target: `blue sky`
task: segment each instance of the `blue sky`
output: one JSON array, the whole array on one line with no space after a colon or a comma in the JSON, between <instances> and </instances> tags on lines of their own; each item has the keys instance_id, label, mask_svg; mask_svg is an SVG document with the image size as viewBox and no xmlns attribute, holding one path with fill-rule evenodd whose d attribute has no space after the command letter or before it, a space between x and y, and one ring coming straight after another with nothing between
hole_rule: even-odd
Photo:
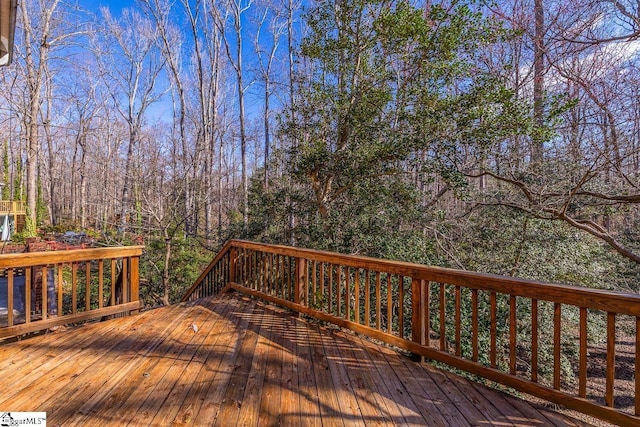
<instances>
[{"instance_id":1,"label":"blue sky","mask_svg":"<svg viewBox=\"0 0 640 427\"><path fill-rule=\"evenodd\" d=\"M118 14L124 8L130 7L134 5L136 1L134 0L78 0L78 4L89 10L98 10L102 6L107 6L113 13Z\"/></svg>"}]
</instances>

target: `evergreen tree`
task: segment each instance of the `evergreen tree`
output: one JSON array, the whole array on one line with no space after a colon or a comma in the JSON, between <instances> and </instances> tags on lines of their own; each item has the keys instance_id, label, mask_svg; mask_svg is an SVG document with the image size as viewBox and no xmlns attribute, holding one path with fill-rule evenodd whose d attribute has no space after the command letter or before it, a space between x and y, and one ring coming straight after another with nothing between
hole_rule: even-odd
<instances>
[{"instance_id":1,"label":"evergreen tree","mask_svg":"<svg viewBox=\"0 0 640 427\"><path fill-rule=\"evenodd\" d=\"M306 191L304 202L313 206L313 211L307 212L307 233L317 232L334 249L353 250L353 241L347 236L381 233L377 248L389 241L389 237L404 231L418 232L425 212L420 211L419 201L438 196L417 191L415 181L443 180L449 189L462 190L466 182L462 173L468 156L480 158L498 138L507 134L527 130L522 126L528 123L513 96L488 69L483 69L474 58L475 52L499 40L505 33L464 1L447 5L431 4L427 9L420 9L405 1L394 3L372 0L343 1L326 0L318 3L306 15L309 31L301 46L302 63L306 65L298 77L299 102L284 122L283 131L299 143L290 154L291 172Z\"/></svg>"}]
</instances>

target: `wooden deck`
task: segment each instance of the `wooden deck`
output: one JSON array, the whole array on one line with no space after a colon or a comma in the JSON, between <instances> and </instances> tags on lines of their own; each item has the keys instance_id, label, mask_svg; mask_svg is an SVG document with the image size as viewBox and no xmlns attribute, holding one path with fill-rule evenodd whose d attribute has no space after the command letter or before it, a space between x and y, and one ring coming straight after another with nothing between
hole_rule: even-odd
<instances>
[{"instance_id":1,"label":"wooden deck","mask_svg":"<svg viewBox=\"0 0 640 427\"><path fill-rule=\"evenodd\" d=\"M235 425L427 425L432 426L497 425L502 426L585 425L565 416L441 371L427 364L415 363L405 356L349 333L304 320L283 309L234 294L223 295L146 312L139 315L97 323L0 346L0 411L47 411L49 425Z\"/></svg>"}]
</instances>

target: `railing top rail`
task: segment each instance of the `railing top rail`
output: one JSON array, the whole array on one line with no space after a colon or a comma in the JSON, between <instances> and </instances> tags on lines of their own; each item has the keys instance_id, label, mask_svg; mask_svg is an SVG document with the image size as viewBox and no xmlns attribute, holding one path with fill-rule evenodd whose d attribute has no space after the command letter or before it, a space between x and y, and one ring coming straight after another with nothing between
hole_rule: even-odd
<instances>
[{"instance_id":1,"label":"railing top rail","mask_svg":"<svg viewBox=\"0 0 640 427\"><path fill-rule=\"evenodd\" d=\"M221 252L228 250L229 245L238 248L269 252L280 255L305 258L317 261L396 274L420 280L445 283L475 289L490 291L544 301L549 301L634 316L640 316L640 295L607 290L587 288L572 285L545 283L539 281L438 267L422 265L405 262L380 259L356 255L348 255L325 251L259 243L240 240L230 240Z\"/></svg>"},{"instance_id":2,"label":"railing top rail","mask_svg":"<svg viewBox=\"0 0 640 427\"><path fill-rule=\"evenodd\" d=\"M114 258L140 256L142 253L144 246L126 246L124 247L112 247L98 248L80 249L61 251L33 252L14 254L4 254L0 255L0 269L9 268L16 268L72 262Z\"/></svg>"}]
</instances>

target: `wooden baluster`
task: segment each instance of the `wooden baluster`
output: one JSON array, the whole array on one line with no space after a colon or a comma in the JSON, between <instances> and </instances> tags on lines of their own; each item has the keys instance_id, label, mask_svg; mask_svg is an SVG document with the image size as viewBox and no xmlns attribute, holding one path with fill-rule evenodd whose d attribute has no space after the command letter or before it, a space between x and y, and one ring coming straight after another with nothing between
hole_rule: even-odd
<instances>
[{"instance_id":1,"label":"wooden baluster","mask_svg":"<svg viewBox=\"0 0 640 427\"><path fill-rule=\"evenodd\" d=\"M280 278L278 286L278 294L277 294L279 298L285 299L286 281L286 255L280 255L279 260L279 274L278 272Z\"/></svg>"},{"instance_id":2,"label":"wooden baluster","mask_svg":"<svg viewBox=\"0 0 640 427\"><path fill-rule=\"evenodd\" d=\"M509 346L510 350L509 360L510 374L515 376L516 372L516 346L517 342L516 308L516 297L510 294L509 301L510 318L509 325L509 330L510 342Z\"/></svg>"},{"instance_id":3,"label":"wooden baluster","mask_svg":"<svg viewBox=\"0 0 640 427\"><path fill-rule=\"evenodd\" d=\"M579 396L585 399L586 395L587 369L587 309L584 307L580 307L580 315L579 338Z\"/></svg>"},{"instance_id":4,"label":"wooden baluster","mask_svg":"<svg viewBox=\"0 0 640 427\"><path fill-rule=\"evenodd\" d=\"M31 315L32 295L33 297L32 288L32 268L25 268L25 323L31 323Z\"/></svg>"},{"instance_id":5,"label":"wooden baluster","mask_svg":"<svg viewBox=\"0 0 640 427\"><path fill-rule=\"evenodd\" d=\"M7 274L7 287L8 285L7 294L7 318L8 326L10 327L14 325L14 268L9 268L6 270Z\"/></svg>"},{"instance_id":6,"label":"wooden baluster","mask_svg":"<svg viewBox=\"0 0 640 427\"><path fill-rule=\"evenodd\" d=\"M235 279L236 283L246 286L247 278L247 273L248 259L247 250L243 248L236 248L236 261L235 271L236 271L234 279ZM231 282L232 275L231 271L232 261L231 254L229 254L229 275L229 282Z\"/></svg>"},{"instance_id":7,"label":"wooden baluster","mask_svg":"<svg viewBox=\"0 0 640 427\"><path fill-rule=\"evenodd\" d=\"M221 289L224 285L223 272L223 268L224 268L222 264L217 264L212 271L212 275L210 284L208 288L203 289L203 293L200 297L207 297L212 295ZM231 262L228 258L226 262Z\"/></svg>"},{"instance_id":8,"label":"wooden baluster","mask_svg":"<svg viewBox=\"0 0 640 427\"><path fill-rule=\"evenodd\" d=\"M311 284L309 273L310 275L310 264L307 259L306 261L305 259L305 276L304 297L304 305L308 307L309 307L310 299L310 282Z\"/></svg>"},{"instance_id":9,"label":"wooden baluster","mask_svg":"<svg viewBox=\"0 0 640 427\"><path fill-rule=\"evenodd\" d=\"M255 283L255 290L259 291L262 289L262 285L264 278L262 273L263 269L263 253L256 251L255 262L256 262L255 267L254 273L256 278Z\"/></svg>"},{"instance_id":10,"label":"wooden baluster","mask_svg":"<svg viewBox=\"0 0 640 427\"><path fill-rule=\"evenodd\" d=\"M252 268L253 252L247 249L243 249L243 253L244 257L243 262L243 278L242 285L251 288L252 274Z\"/></svg>"},{"instance_id":11,"label":"wooden baluster","mask_svg":"<svg viewBox=\"0 0 640 427\"><path fill-rule=\"evenodd\" d=\"M341 299L342 299L341 286L342 266L338 265L336 265L336 309L337 317L341 317L342 312Z\"/></svg>"},{"instance_id":12,"label":"wooden baluster","mask_svg":"<svg viewBox=\"0 0 640 427\"><path fill-rule=\"evenodd\" d=\"M275 254L272 254L271 257L270 271L272 279L271 282L271 295L276 296L278 295L277 291L278 287L278 261L279 255Z\"/></svg>"},{"instance_id":13,"label":"wooden baluster","mask_svg":"<svg viewBox=\"0 0 640 427\"><path fill-rule=\"evenodd\" d=\"M292 257L288 256L287 259L288 260L287 267L287 299L291 301L293 300L292 291L291 275L293 274L291 273L292 267L291 265L292 261Z\"/></svg>"},{"instance_id":14,"label":"wooden baluster","mask_svg":"<svg viewBox=\"0 0 640 427\"><path fill-rule=\"evenodd\" d=\"M42 295L42 301L41 312L42 320L47 320L48 308L48 276L47 267L43 266L41 271L42 275L42 281L41 285Z\"/></svg>"},{"instance_id":15,"label":"wooden baluster","mask_svg":"<svg viewBox=\"0 0 640 427\"><path fill-rule=\"evenodd\" d=\"M430 346L430 312L431 314L430 305L430 295L431 281L424 281L423 291L424 290L423 296L424 316L424 343L426 346Z\"/></svg>"},{"instance_id":16,"label":"wooden baluster","mask_svg":"<svg viewBox=\"0 0 640 427\"><path fill-rule=\"evenodd\" d=\"M272 254L269 253L265 253L265 285L264 292L267 294L271 294L272 290L272 284L273 280L272 273Z\"/></svg>"},{"instance_id":17,"label":"wooden baluster","mask_svg":"<svg viewBox=\"0 0 640 427\"><path fill-rule=\"evenodd\" d=\"M256 251L251 250L249 253L249 268L248 272L249 276L249 283L247 283L247 286L251 289L257 290L256 275Z\"/></svg>"},{"instance_id":18,"label":"wooden baluster","mask_svg":"<svg viewBox=\"0 0 640 427\"><path fill-rule=\"evenodd\" d=\"M263 268L263 258L264 254L261 252L256 252L256 264L255 269L256 281L256 285L255 290L260 291L261 291L263 282L264 281Z\"/></svg>"},{"instance_id":19,"label":"wooden baluster","mask_svg":"<svg viewBox=\"0 0 640 427\"><path fill-rule=\"evenodd\" d=\"M612 407L614 406L614 391L615 369L615 362L616 326L616 314L612 312L607 312L607 343L606 366L606 388L605 401L607 406Z\"/></svg>"},{"instance_id":20,"label":"wooden baluster","mask_svg":"<svg viewBox=\"0 0 640 427\"><path fill-rule=\"evenodd\" d=\"M472 308L471 306L472 312L472 361L477 363L478 359L478 304L478 289L472 289Z\"/></svg>"},{"instance_id":21,"label":"wooden baluster","mask_svg":"<svg viewBox=\"0 0 640 427\"><path fill-rule=\"evenodd\" d=\"M271 295L278 298L279 280L279 254L271 254L270 274L272 278L271 281Z\"/></svg>"},{"instance_id":22,"label":"wooden baluster","mask_svg":"<svg viewBox=\"0 0 640 427\"><path fill-rule=\"evenodd\" d=\"M258 258L257 274L259 279L258 282L258 286L257 290L264 293L266 281L266 254L260 250ZM295 281L295 276L294 279Z\"/></svg>"},{"instance_id":23,"label":"wooden baluster","mask_svg":"<svg viewBox=\"0 0 640 427\"><path fill-rule=\"evenodd\" d=\"M103 290L104 284L104 260L100 259L98 263L98 283L99 281L98 290L98 308L101 309L104 307L104 288Z\"/></svg>"},{"instance_id":24,"label":"wooden baluster","mask_svg":"<svg viewBox=\"0 0 640 427\"><path fill-rule=\"evenodd\" d=\"M445 290L445 284L440 282L440 313L439 311L440 319L440 326L439 330L440 336L440 346L439 350L447 352L446 343L446 312L445 297L446 299Z\"/></svg>"},{"instance_id":25,"label":"wooden baluster","mask_svg":"<svg viewBox=\"0 0 640 427\"><path fill-rule=\"evenodd\" d=\"M400 338L404 338L404 276L398 276L398 331L398 335Z\"/></svg>"},{"instance_id":26,"label":"wooden baluster","mask_svg":"<svg viewBox=\"0 0 640 427\"><path fill-rule=\"evenodd\" d=\"M253 263L253 278L254 276L253 283L254 281L253 289L257 291L260 291L261 276L260 271L260 252L256 251L254 255L253 253L254 258Z\"/></svg>"},{"instance_id":27,"label":"wooden baluster","mask_svg":"<svg viewBox=\"0 0 640 427\"><path fill-rule=\"evenodd\" d=\"M355 267L354 285L355 301L354 299L355 322L360 324L360 269Z\"/></svg>"},{"instance_id":28,"label":"wooden baluster","mask_svg":"<svg viewBox=\"0 0 640 427\"><path fill-rule=\"evenodd\" d=\"M250 256L250 268L249 272L250 276L250 281L246 284L250 289L257 290L258 282L257 272L258 266L257 268L258 262L258 255L256 251L251 251Z\"/></svg>"},{"instance_id":29,"label":"wooden baluster","mask_svg":"<svg viewBox=\"0 0 640 427\"><path fill-rule=\"evenodd\" d=\"M325 293L325 273L326 263L321 263L320 266L320 294L322 298L323 304L320 308L321 312L322 311L326 310L328 313L330 308L326 308Z\"/></svg>"},{"instance_id":30,"label":"wooden baluster","mask_svg":"<svg viewBox=\"0 0 640 427\"><path fill-rule=\"evenodd\" d=\"M490 323L490 365L492 368L496 368L497 360L496 362L497 348L496 340L497 334L497 301L495 292L490 292L490 314L491 318Z\"/></svg>"},{"instance_id":31,"label":"wooden baluster","mask_svg":"<svg viewBox=\"0 0 640 427\"><path fill-rule=\"evenodd\" d=\"M392 274L387 273L386 277L387 285L387 332L392 335L392 329L393 321L392 323L393 311L393 299L392 278Z\"/></svg>"},{"instance_id":32,"label":"wooden baluster","mask_svg":"<svg viewBox=\"0 0 640 427\"><path fill-rule=\"evenodd\" d=\"M333 305L332 296L334 275L333 272L333 266L332 264L328 264L328 274L329 278L328 295L328 308L327 312L330 314L334 313L333 309Z\"/></svg>"},{"instance_id":33,"label":"wooden baluster","mask_svg":"<svg viewBox=\"0 0 640 427\"><path fill-rule=\"evenodd\" d=\"M77 263L73 261L72 266L72 314L75 314L77 311Z\"/></svg>"},{"instance_id":34,"label":"wooden baluster","mask_svg":"<svg viewBox=\"0 0 640 427\"><path fill-rule=\"evenodd\" d=\"M375 284L376 288L375 293L376 291L376 329L381 330L381 276L381 272L376 272L376 280Z\"/></svg>"},{"instance_id":35,"label":"wooden baluster","mask_svg":"<svg viewBox=\"0 0 640 427\"><path fill-rule=\"evenodd\" d=\"M461 290L460 286L455 286L455 338L456 342L455 353L457 356L461 356Z\"/></svg>"},{"instance_id":36,"label":"wooden baluster","mask_svg":"<svg viewBox=\"0 0 640 427\"><path fill-rule=\"evenodd\" d=\"M63 290L64 292L63 285L64 285L63 280L63 265L58 263L57 268L57 316L64 316L63 309Z\"/></svg>"},{"instance_id":37,"label":"wooden baluster","mask_svg":"<svg viewBox=\"0 0 640 427\"><path fill-rule=\"evenodd\" d=\"M245 260L245 265L243 269L244 271L244 276L242 285L252 289L253 283L253 251L246 249L244 251Z\"/></svg>"},{"instance_id":38,"label":"wooden baluster","mask_svg":"<svg viewBox=\"0 0 640 427\"><path fill-rule=\"evenodd\" d=\"M365 319L364 320L367 327L371 327L371 318L370 314L371 306L371 293L370 276L370 272L367 268L365 271L365 281L366 285L364 286L365 298L365 311L364 315Z\"/></svg>"},{"instance_id":39,"label":"wooden baluster","mask_svg":"<svg viewBox=\"0 0 640 427\"><path fill-rule=\"evenodd\" d=\"M255 264L253 273L255 278L255 290L261 290L261 285L263 278L261 273L262 269L261 264L262 256L261 252L256 251L255 256ZM288 294L288 298L293 302L293 292L289 291ZM292 268L291 263L289 266L290 270Z\"/></svg>"},{"instance_id":40,"label":"wooden baluster","mask_svg":"<svg viewBox=\"0 0 640 427\"><path fill-rule=\"evenodd\" d=\"M553 317L554 327L554 372L553 385L554 389L559 390L561 385L561 316L561 303L554 303L554 313Z\"/></svg>"},{"instance_id":41,"label":"wooden baluster","mask_svg":"<svg viewBox=\"0 0 640 427\"><path fill-rule=\"evenodd\" d=\"M253 274L253 252L245 248L245 262L246 264L244 268L245 276L242 285L247 287L251 289L252 288Z\"/></svg>"},{"instance_id":42,"label":"wooden baluster","mask_svg":"<svg viewBox=\"0 0 640 427\"><path fill-rule=\"evenodd\" d=\"M273 254L270 254L268 259L269 263L269 275L270 279L269 284L269 294L274 296L277 294L275 293L277 277L275 269L276 269L276 259L277 255Z\"/></svg>"},{"instance_id":43,"label":"wooden baluster","mask_svg":"<svg viewBox=\"0 0 640 427\"><path fill-rule=\"evenodd\" d=\"M275 297L282 298L282 292L284 280L284 270L283 266L284 260L283 255L276 255L276 278L277 276L276 282Z\"/></svg>"},{"instance_id":44,"label":"wooden baluster","mask_svg":"<svg viewBox=\"0 0 640 427\"><path fill-rule=\"evenodd\" d=\"M536 299L532 299L531 302L531 380L536 383L538 379L538 302Z\"/></svg>"},{"instance_id":45,"label":"wooden baluster","mask_svg":"<svg viewBox=\"0 0 640 427\"><path fill-rule=\"evenodd\" d=\"M244 286L250 286L251 268L251 253L248 249L242 248L242 264L240 267L241 274L240 283ZM235 280L238 280L237 276Z\"/></svg>"},{"instance_id":46,"label":"wooden baluster","mask_svg":"<svg viewBox=\"0 0 640 427\"><path fill-rule=\"evenodd\" d=\"M271 267L271 271L273 275L273 295L279 298L280 296L280 255L273 254L273 264Z\"/></svg>"},{"instance_id":47,"label":"wooden baluster","mask_svg":"<svg viewBox=\"0 0 640 427\"><path fill-rule=\"evenodd\" d=\"M85 311L90 311L91 297L91 276L90 261L86 261L85 264ZM124 263L127 260L123 260Z\"/></svg>"},{"instance_id":48,"label":"wooden baluster","mask_svg":"<svg viewBox=\"0 0 640 427\"><path fill-rule=\"evenodd\" d=\"M269 294L270 292L272 278L271 275L271 254L264 252L263 255L263 286L262 290L265 294Z\"/></svg>"},{"instance_id":49,"label":"wooden baluster","mask_svg":"<svg viewBox=\"0 0 640 427\"><path fill-rule=\"evenodd\" d=\"M244 268L244 274L245 276L242 285L247 287L251 289L252 288L253 274L253 252L245 248L245 262L246 264Z\"/></svg>"},{"instance_id":50,"label":"wooden baluster","mask_svg":"<svg viewBox=\"0 0 640 427\"><path fill-rule=\"evenodd\" d=\"M314 260L311 266L312 272L312 289L311 302L315 309L316 308L317 308L317 267L318 264L316 260Z\"/></svg>"},{"instance_id":51,"label":"wooden baluster","mask_svg":"<svg viewBox=\"0 0 640 427\"><path fill-rule=\"evenodd\" d=\"M111 286L110 305L115 307L116 303L116 288L117 276L116 261L115 259L111 259ZM73 290L71 294L75 295L75 290Z\"/></svg>"},{"instance_id":52,"label":"wooden baluster","mask_svg":"<svg viewBox=\"0 0 640 427\"><path fill-rule=\"evenodd\" d=\"M422 319L424 319L424 309L422 297L422 281L412 278L411 279L411 306L412 310L411 323L411 336L412 341L422 345L424 341L422 331L423 333L423 326Z\"/></svg>"},{"instance_id":53,"label":"wooden baluster","mask_svg":"<svg viewBox=\"0 0 640 427\"><path fill-rule=\"evenodd\" d=\"M128 263L124 257L122 260L122 288L123 298L122 303L126 303L130 302L130 295L129 288L130 284L129 282L128 267Z\"/></svg>"},{"instance_id":54,"label":"wooden baluster","mask_svg":"<svg viewBox=\"0 0 640 427\"><path fill-rule=\"evenodd\" d=\"M347 266L345 266L345 299L344 297L345 303L345 317L347 320L351 320L351 286L350 281L351 269Z\"/></svg>"}]
</instances>

